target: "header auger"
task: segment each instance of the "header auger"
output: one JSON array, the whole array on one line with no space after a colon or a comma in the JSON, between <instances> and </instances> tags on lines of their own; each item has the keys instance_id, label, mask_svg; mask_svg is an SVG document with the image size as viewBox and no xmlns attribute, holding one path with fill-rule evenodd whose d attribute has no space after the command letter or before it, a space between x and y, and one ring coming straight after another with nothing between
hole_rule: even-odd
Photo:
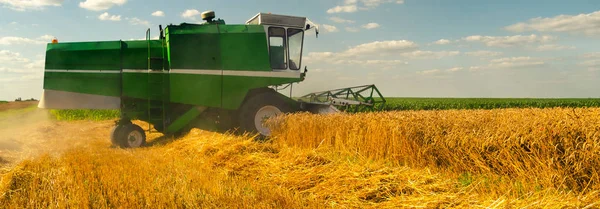
<instances>
[{"instance_id":1,"label":"header auger","mask_svg":"<svg viewBox=\"0 0 600 209\"><path fill-rule=\"evenodd\" d=\"M316 113L338 112L337 106L346 109L351 106L373 108L386 101L374 85L363 86L310 94L295 101L270 87L290 85L304 81L307 69L302 67L302 55L305 32L313 29L318 35L318 27L305 17L259 13L244 24L226 24L224 20L215 18L214 11L202 13L203 24L191 24L169 25L165 28L159 27L159 40L151 40L150 29L146 34L146 40L134 41L115 41L60 43L51 43L47 45L44 79L44 91L38 107L52 109L120 109L121 116L111 134L112 143L121 147L140 147L146 143L145 131L130 120L145 120L161 133L172 134L180 131L191 124L202 124L200 128L211 130L229 130L236 127L243 131L269 136L271 131L261 123L266 118L287 112L308 111Z\"/></svg>"}]
</instances>

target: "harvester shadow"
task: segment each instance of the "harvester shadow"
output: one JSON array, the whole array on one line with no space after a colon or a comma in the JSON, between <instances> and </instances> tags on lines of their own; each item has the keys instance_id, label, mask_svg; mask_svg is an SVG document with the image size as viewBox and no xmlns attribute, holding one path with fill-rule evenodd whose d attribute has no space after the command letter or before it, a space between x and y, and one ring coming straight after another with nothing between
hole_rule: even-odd
<instances>
[{"instance_id":1,"label":"harvester shadow","mask_svg":"<svg viewBox=\"0 0 600 209\"><path fill-rule=\"evenodd\" d=\"M191 132L191 129L175 134L164 134L159 137L152 140L146 143L145 147L161 146L170 144L171 143L184 138ZM262 137L258 134L255 134L243 132L236 128L232 129L226 130L210 130L210 132L227 135L231 135L253 140L257 142L267 142L271 141ZM200 140L202 139L197 139Z\"/></svg>"},{"instance_id":2,"label":"harvester shadow","mask_svg":"<svg viewBox=\"0 0 600 209\"><path fill-rule=\"evenodd\" d=\"M165 145L180 139L180 137L176 137L173 135L163 135L151 141L146 144L145 147L149 147L156 146Z\"/></svg>"}]
</instances>

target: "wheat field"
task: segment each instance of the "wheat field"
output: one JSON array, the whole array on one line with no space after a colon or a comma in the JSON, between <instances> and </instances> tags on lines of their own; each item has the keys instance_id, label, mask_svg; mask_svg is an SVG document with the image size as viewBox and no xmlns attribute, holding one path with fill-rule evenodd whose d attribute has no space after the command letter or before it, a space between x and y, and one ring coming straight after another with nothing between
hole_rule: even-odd
<instances>
[{"instance_id":1,"label":"wheat field","mask_svg":"<svg viewBox=\"0 0 600 209\"><path fill-rule=\"evenodd\" d=\"M600 187L597 169L600 164L600 108L555 108L549 109L450 110L444 111L413 111L326 115L294 114L268 121L274 130L272 139L266 142L256 141L249 135L240 136L214 133L195 129L177 139L166 138L156 133L149 134L149 147L130 150L111 148L107 135L113 121L88 122L47 121L23 137L42 138L51 145L39 153L5 166L0 183L0 205L10 208L246 208L541 208L596 208L600 202ZM140 121L134 121L143 127L148 126Z\"/></svg>"}]
</instances>

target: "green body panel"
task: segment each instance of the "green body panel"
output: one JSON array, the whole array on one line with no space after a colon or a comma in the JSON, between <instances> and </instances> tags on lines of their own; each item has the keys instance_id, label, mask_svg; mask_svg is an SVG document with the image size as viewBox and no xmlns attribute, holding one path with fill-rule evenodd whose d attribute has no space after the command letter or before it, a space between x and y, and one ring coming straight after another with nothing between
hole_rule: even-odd
<instances>
[{"instance_id":1,"label":"green body panel","mask_svg":"<svg viewBox=\"0 0 600 209\"><path fill-rule=\"evenodd\" d=\"M161 41L157 40L151 40L150 42L142 40L143 41L124 41L123 46L122 69L148 69L148 44L150 44L151 57L162 57L162 50ZM160 67L160 63L151 66L156 69Z\"/></svg>"},{"instance_id":2,"label":"green body panel","mask_svg":"<svg viewBox=\"0 0 600 209\"><path fill-rule=\"evenodd\" d=\"M205 25L193 27L194 26L185 25L187 26L171 26L167 27L166 31L168 50L168 56L171 69L221 69L221 60L220 51L218 46L219 40L219 34L217 25ZM190 27L193 28L196 33L189 33Z\"/></svg>"},{"instance_id":3,"label":"green body panel","mask_svg":"<svg viewBox=\"0 0 600 209\"><path fill-rule=\"evenodd\" d=\"M204 107L193 107L185 113L180 116L179 118L169 125L166 132L169 133L174 133L180 130L187 125L192 121L204 111L208 108Z\"/></svg>"},{"instance_id":4,"label":"green body panel","mask_svg":"<svg viewBox=\"0 0 600 209\"><path fill-rule=\"evenodd\" d=\"M171 102L177 103L188 104L211 107L221 107L221 97L222 93L221 89L222 83L222 76L214 75L177 74L170 74L170 79L171 85L170 92Z\"/></svg>"},{"instance_id":5,"label":"green body panel","mask_svg":"<svg viewBox=\"0 0 600 209\"><path fill-rule=\"evenodd\" d=\"M78 73L56 72L45 72L44 79L44 89L90 94L105 96L110 96L119 97L121 94L120 83L121 85L121 75L117 73Z\"/></svg>"},{"instance_id":6,"label":"green body panel","mask_svg":"<svg viewBox=\"0 0 600 209\"><path fill-rule=\"evenodd\" d=\"M125 70L148 70L148 41L124 41L123 47L122 68ZM147 99L151 97L148 94L148 76L162 76L156 74L140 73L124 72L122 76L123 84L122 86L123 96L128 97L142 99ZM161 41L157 40L152 40L150 43L150 52L152 57L162 57L162 51ZM151 68L158 69L162 68L161 63L152 63Z\"/></svg>"},{"instance_id":7,"label":"green body panel","mask_svg":"<svg viewBox=\"0 0 600 209\"><path fill-rule=\"evenodd\" d=\"M144 99L148 98L148 90L147 92L148 84L148 74L144 73L123 73L122 77L123 85L123 96L125 96L133 98Z\"/></svg>"},{"instance_id":8,"label":"green body panel","mask_svg":"<svg viewBox=\"0 0 600 209\"><path fill-rule=\"evenodd\" d=\"M170 26L166 28L166 33L168 49L168 57L170 69L181 70L213 70L220 74L222 62L218 45L219 41L219 33L217 25L204 25L200 26L194 25L183 25L179 26ZM169 92L171 102L212 107L221 107L222 85L222 81L221 76L215 75L181 74L171 73L169 79L170 85Z\"/></svg>"},{"instance_id":9,"label":"green body panel","mask_svg":"<svg viewBox=\"0 0 600 209\"><path fill-rule=\"evenodd\" d=\"M220 37L220 44L221 56L223 61L222 68L224 70L262 71L272 71L269 61L269 56L267 46L266 35L263 26L255 25L219 25Z\"/></svg>"},{"instance_id":10,"label":"green body panel","mask_svg":"<svg viewBox=\"0 0 600 209\"><path fill-rule=\"evenodd\" d=\"M117 71L121 70L121 41L107 41L105 42L89 42L69 43L49 44L47 45L45 69L76 70L113 70Z\"/></svg>"},{"instance_id":11,"label":"green body panel","mask_svg":"<svg viewBox=\"0 0 600 209\"><path fill-rule=\"evenodd\" d=\"M148 46L148 41L112 41L110 42L90 42L68 43L48 44L46 55L46 64L45 69L50 70L72 70L76 72L45 72L44 79L44 89L108 96L120 97L121 96L145 99L148 97L147 92L147 74L143 73L124 73L122 77L120 73L84 73L89 70L98 71L98 70L112 72L121 71L121 69L135 69L142 70L148 68L147 58ZM157 40L150 41L152 56L161 56L162 51L161 42Z\"/></svg>"},{"instance_id":12,"label":"green body panel","mask_svg":"<svg viewBox=\"0 0 600 209\"><path fill-rule=\"evenodd\" d=\"M239 108L249 90L268 86L269 85L277 85L290 83L299 81L295 78L278 78L256 77L251 78L239 76L223 76L223 89L228 91L224 95L222 99L223 104L222 108L227 109L234 110Z\"/></svg>"},{"instance_id":13,"label":"green body panel","mask_svg":"<svg viewBox=\"0 0 600 209\"><path fill-rule=\"evenodd\" d=\"M44 72L44 89L109 96L121 96L121 90L120 86L121 82L120 74L116 73L109 73L121 70L121 49L121 41L110 41L108 42L94 42L72 43L48 44L46 54L45 69L49 70L60 71L69 70L73 72ZM84 73L87 71L96 71L98 70L108 71L106 73Z\"/></svg>"}]
</instances>

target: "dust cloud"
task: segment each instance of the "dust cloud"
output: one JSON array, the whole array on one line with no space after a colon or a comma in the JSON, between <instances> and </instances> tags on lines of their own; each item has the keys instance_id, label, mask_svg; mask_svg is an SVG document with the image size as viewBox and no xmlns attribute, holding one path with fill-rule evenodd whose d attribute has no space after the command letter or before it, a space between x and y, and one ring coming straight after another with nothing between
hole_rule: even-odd
<instances>
[{"instance_id":1,"label":"dust cloud","mask_svg":"<svg viewBox=\"0 0 600 209\"><path fill-rule=\"evenodd\" d=\"M0 112L0 167L5 167L19 162L23 160L34 158L43 154L49 154L55 156L67 150L75 148L104 147L109 147L110 143L108 139L110 129L113 124L111 121L94 122L90 121L66 122L53 120L48 110L35 108L36 109L17 109L12 112Z\"/></svg>"}]
</instances>

